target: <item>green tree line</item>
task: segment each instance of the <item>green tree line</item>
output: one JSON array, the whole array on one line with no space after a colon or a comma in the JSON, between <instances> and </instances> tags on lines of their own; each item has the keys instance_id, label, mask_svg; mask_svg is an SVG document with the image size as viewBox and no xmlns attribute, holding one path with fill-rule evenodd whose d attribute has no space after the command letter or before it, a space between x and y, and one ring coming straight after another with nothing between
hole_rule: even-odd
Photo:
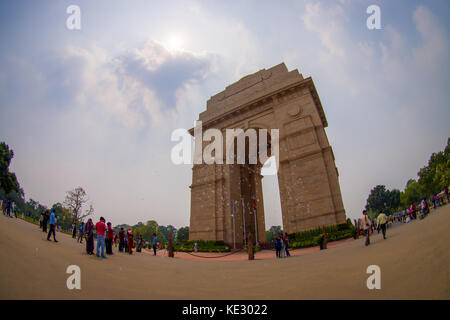
<instances>
[{"instance_id":1,"label":"green tree line","mask_svg":"<svg viewBox=\"0 0 450 320\"><path fill-rule=\"evenodd\" d=\"M65 200L61 203L55 203L50 208L32 199L26 201L24 190L22 189L14 172L10 172L10 166L11 162L14 157L14 151L4 142L0 142L0 200L6 201L7 199L12 200L15 204L15 211L22 215L27 219L35 222L39 221L40 215L47 210L55 209L55 213L57 217L57 224L62 231L71 232L73 223L77 224L94 213L92 204L88 204L88 200L86 192L80 186L67 192ZM171 229L173 240L179 243L187 242L189 235L189 227L183 227L177 230L174 226L159 226L156 221L152 220L144 224L140 222L133 226L123 225L116 226L116 233L122 226L126 230L130 227L134 233L139 232L145 240L150 240L154 232L157 235L160 242L167 243Z\"/></svg>"},{"instance_id":2,"label":"green tree line","mask_svg":"<svg viewBox=\"0 0 450 320\"><path fill-rule=\"evenodd\" d=\"M376 215L381 210L389 215L407 208L413 203L417 203L423 198L428 199L442 191L450 185L450 137L444 150L437 153L433 153L430 158L427 165L420 169L417 174L418 178L408 180L403 191L395 189L389 190L383 185L377 185L371 190L366 203L366 209L369 213L369 216Z\"/></svg>"}]
</instances>

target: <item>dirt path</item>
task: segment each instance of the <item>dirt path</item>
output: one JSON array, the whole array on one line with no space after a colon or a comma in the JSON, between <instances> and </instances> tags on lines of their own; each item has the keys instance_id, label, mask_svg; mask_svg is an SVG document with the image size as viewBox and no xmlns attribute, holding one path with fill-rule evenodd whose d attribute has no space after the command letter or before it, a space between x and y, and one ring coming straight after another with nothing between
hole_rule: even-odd
<instances>
[{"instance_id":1,"label":"dirt path","mask_svg":"<svg viewBox=\"0 0 450 320\"><path fill-rule=\"evenodd\" d=\"M388 240L383 240L381 235L374 235L371 246L365 247L362 239L351 241L328 250L316 251L286 259L223 261L200 261L169 258L147 254L116 254L104 260L85 254L84 245L79 244L68 235L57 233L58 243L46 241L46 236L34 225L21 220L0 217L0 299L7 299L450 299L450 254L448 248L450 241L450 205L433 211L426 219L388 230ZM368 290L366 286L366 267L374 264L381 268L381 290ZM78 265L81 269L81 290L68 290L66 286L66 268L70 265Z\"/></svg>"}]
</instances>

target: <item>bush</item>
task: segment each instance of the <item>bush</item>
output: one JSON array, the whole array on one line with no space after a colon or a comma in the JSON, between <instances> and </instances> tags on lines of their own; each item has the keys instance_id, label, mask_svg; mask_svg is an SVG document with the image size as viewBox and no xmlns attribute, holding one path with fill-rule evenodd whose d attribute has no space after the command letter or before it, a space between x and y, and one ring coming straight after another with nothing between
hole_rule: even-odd
<instances>
[{"instance_id":1,"label":"bush","mask_svg":"<svg viewBox=\"0 0 450 320\"><path fill-rule=\"evenodd\" d=\"M322 244L322 229L323 228L319 227L314 229L295 233L289 235L290 241L290 248L300 248L316 246ZM325 226L324 229L326 236L328 242L349 238L354 236L355 228L349 219L346 223L335 225Z\"/></svg>"},{"instance_id":2,"label":"bush","mask_svg":"<svg viewBox=\"0 0 450 320\"><path fill-rule=\"evenodd\" d=\"M175 245L174 247L174 251L185 252L193 252L195 243L197 243L197 252L229 252L231 251L230 247L225 244L224 241L220 241L208 240L209 241L201 240L190 240L183 243L184 244Z\"/></svg>"}]
</instances>

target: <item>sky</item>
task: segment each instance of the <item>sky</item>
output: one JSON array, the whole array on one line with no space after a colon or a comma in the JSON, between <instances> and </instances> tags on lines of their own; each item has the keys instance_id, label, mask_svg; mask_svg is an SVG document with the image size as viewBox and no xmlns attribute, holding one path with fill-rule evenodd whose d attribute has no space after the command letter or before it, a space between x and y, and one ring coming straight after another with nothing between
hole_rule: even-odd
<instances>
[{"instance_id":1,"label":"sky","mask_svg":"<svg viewBox=\"0 0 450 320\"><path fill-rule=\"evenodd\" d=\"M321 100L329 125L326 132L334 153L347 218L359 217L371 189L378 184L403 190L408 179L417 177L418 170L427 164L430 155L443 149L449 136L450 66L449 42L450 24L450 2L445 0L416 1L412 0L382 1L349 0L243 1L45 1L1 0L0 6L0 138L14 150L15 156L10 169L16 173L26 196L48 206L64 200L66 192L79 186L85 189L95 209L94 219L103 216L114 224L133 224L155 219L160 225L189 226L191 165L174 165L170 159L171 150L176 143L171 141L171 133L178 128L191 128L209 98L244 76L284 62L289 70L297 69L305 77L312 77ZM265 177L263 181L266 228L281 224L281 212L276 177ZM381 14L381 29L368 30L366 22L370 15L366 11L370 5L379 5ZM80 29L68 29L66 22L70 15L66 11L71 4L80 7Z\"/></svg>"}]
</instances>

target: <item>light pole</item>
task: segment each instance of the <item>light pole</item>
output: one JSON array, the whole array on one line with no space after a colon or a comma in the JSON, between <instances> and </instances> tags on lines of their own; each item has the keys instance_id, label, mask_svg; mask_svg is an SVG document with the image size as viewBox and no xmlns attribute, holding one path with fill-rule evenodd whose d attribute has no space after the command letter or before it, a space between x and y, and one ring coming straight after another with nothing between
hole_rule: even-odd
<instances>
[{"instance_id":1,"label":"light pole","mask_svg":"<svg viewBox=\"0 0 450 320\"><path fill-rule=\"evenodd\" d=\"M247 241L246 236L246 232L245 217L245 213L244 198L241 198L242 205L242 209L243 223L244 231L243 229L244 233L244 246L246 245Z\"/></svg>"},{"instance_id":2,"label":"light pole","mask_svg":"<svg viewBox=\"0 0 450 320\"><path fill-rule=\"evenodd\" d=\"M255 220L255 239L257 245L258 243L258 237L257 220L257 215L256 206L256 202L255 198L251 199L253 200L253 212Z\"/></svg>"},{"instance_id":3,"label":"light pole","mask_svg":"<svg viewBox=\"0 0 450 320\"><path fill-rule=\"evenodd\" d=\"M254 211L255 221L255 236L256 244L258 244L258 235L257 220L257 212L255 207Z\"/></svg>"}]
</instances>

